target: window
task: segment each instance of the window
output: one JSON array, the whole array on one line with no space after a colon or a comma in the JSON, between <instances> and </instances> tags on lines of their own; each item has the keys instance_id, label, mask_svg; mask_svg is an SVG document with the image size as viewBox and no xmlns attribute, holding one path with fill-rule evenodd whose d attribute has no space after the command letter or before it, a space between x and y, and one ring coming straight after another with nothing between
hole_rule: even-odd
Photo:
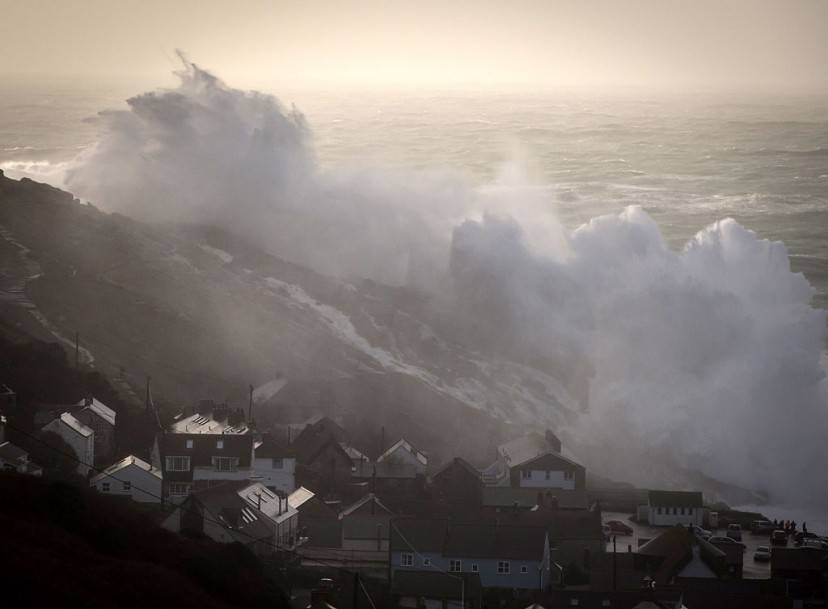
<instances>
[{"instance_id":1,"label":"window","mask_svg":"<svg viewBox=\"0 0 828 609\"><path fill-rule=\"evenodd\" d=\"M545 473L546 475L546 480L550 480L551 478L551 473L548 469Z\"/></svg>"},{"instance_id":2,"label":"window","mask_svg":"<svg viewBox=\"0 0 828 609\"><path fill-rule=\"evenodd\" d=\"M107 492L107 494L110 490L110 483L108 482L103 482L102 485L102 492Z\"/></svg>"},{"instance_id":3,"label":"window","mask_svg":"<svg viewBox=\"0 0 828 609\"><path fill-rule=\"evenodd\" d=\"M573 472L569 471L565 471L564 474L564 479L567 480L573 480Z\"/></svg>"},{"instance_id":4,"label":"window","mask_svg":"<svg viewBox=\"0 0 828 609\"><path fill-rule=\"evenodd\" d=\"M462 572L462 561L459 559L450 559L449 564L449 572Z\"/></svg>"},{"instance_id":5,"label":"window","mask_svg":"<svg viewBox=\"0 0 828 609\"><path fill-rule=\"evenodd\" d=\"M479 571L479 565L475 563L474 562L471 566L471 571L474 573L478 573Z\"/></svg>"},{"instance_id":6,"label":"window","mask_svg":"<svg viewBox=\"0 0 828 609\"><path fill-rule=\"evenodd\" d=\"M283 469L284 464L282 458L273 458L272 461L272 469Z\"/></svg>"},{"instance_id":7,"label":"window","mask_svg":"<svg viewBox=\"0 0 828 609\"><path fill-rule=\"evenodd\" d=\"M688 508L688 515L690 515L692 516L694 512L694 508Z\"/></svg>"},{"instance_id":8,"label":"window","mask_svg":"<svg viewBox=\"0 0 828 609\"><path fill-rule=\"evenodd\" d=\"M224 447L224 443L223 439L219 439L216 443L216 448L219 449L223 449Z\"/></svg>"},{"instance_id":9,"label":"window","mask_svg":"<svg viewBox=\"0 0 828 609\"><path fill-rule=\"evenodd\" d=\"M656 511L657 511L657 514L661 515L662 513L662 508L660 507L658 507Z\"/></svg>"},{"instance_id":10,"label":"window","mask_svg":"<svg viewBox=\"0 0 828 609\"><path fill-rule=\"evenodd\" d=\"M125 481L122 483L123 491L129 492L127 491L131 491L131 482L129 481Z\"/></svg>"},{"instance_id":11,"label":"window","mask_svg":"<svg viewBox=\"0 0 828 609\"><path fill-rule=\"evenodd\" d=\"M190 456L166 456L166 471L190 471Z\"/></svg>"},{"instance_id":12,"label":"window","mask_svg":"<svg viewBox=\"0 0 828 609\"><path fill-rule=\"evenodd\" d=\"M532 475L532 474L531 470L521 470L522 478L527 479L531 479Z\"/></svg>"},{"instance_id":13,"label":"window","mask_svg":"<svg viewBox=\"0 0 828 609\"><path fill-rule=\"evenodd\" d=\"M499 574L510 574L510 565L509 561L498 561L497 572Z\"/></svg>"},{"instance_id":14,"label":"window","mask_svg":"<svg viewBox=\"0 0 828 609\"><path fill-rule=\"evenodd\" d=\"M194 444L192 439L187 439L186 442L186 448L188 449L192 449Z\"/></svg>"},{"instance_id":15,"label":"window","mask_svg":"<svg viewBox=\"0 0 828 609\"><path fill-rule=\"evenodd\" d=\"M426 567L430 567L431 565L431 559L427 557L424 557L423 560L423 566Z\"/></svg>"},{"instance_id":16,"label":"window","mask_svg":"<svg viewBox=\"0 0 828 609\"><path fill-rule=\"evenodd\" d=\"M175 496L185 496L189 494L190 487L189 484L183 483L170 483L169 488L169 494Z\"/></svg>"},{"instance_id":17,"label":"window","mask_svg":"<svg viewBox=\"0 0 828 609\"><path fill-rule=\"evenodd\" d=\"M526 565L522 565L520 570L521 574L525 574L528 573L528 568Z\"/></svg>"},{"instance_id":18,"label":"window","mask_svg":"<svg viewBox=\"0 0 828 609\"><path fill-rule=\"evenodd\" d=\"M681 508L680 509L680 514L683 515L685 514L685 508L683 507Z\"/></svg>"},{"instance_id":19,"label":"window","mask_svg":"<svg viewBox=\"0 0 828 609\"><path fill-rule=\"evenodd\" d=\"M413 553L401 553L401 559L400 564L404 567L413 567Z\"/></svg>"},{"instance_id":20,"label":"window","mask_svg":"<svg viewBox=\"0 0 828 609\"><path fill-rule=\"evenodd\" d=\"M224 472L233 472L237 470L238 458L234 457L212 457L212 460L215 471Z\"/></svg>"}]
</instances>

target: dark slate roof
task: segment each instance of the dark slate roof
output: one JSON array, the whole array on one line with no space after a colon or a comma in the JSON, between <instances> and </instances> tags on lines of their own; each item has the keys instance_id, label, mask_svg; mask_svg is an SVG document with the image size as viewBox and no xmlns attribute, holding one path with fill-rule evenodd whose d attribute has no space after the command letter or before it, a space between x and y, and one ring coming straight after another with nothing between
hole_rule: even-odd
<instances>
[{"instance_id":1,"label":"dark slate roof","mask_svg":"<svg viewBox=\"0 0 828 609\"><path fill-rule=\"evenodd\" d=\"M287 458L295 456L292 448L279 441L271 434L263 434L261 444L255 450L255 458Z\"/></svg>"},{"instance_id":2,"label":"dark slate roof","mask_svg":"<svg viewBox=\"0 0 828 609\"><path fill-rule=\"evenodd\" d=\"M352 475L353 478L368 479L372 478L375 472L378 479L393 478L416 478L418 474L416 466L410 464L393 461L385 461L376 463L364 462L355 463Z\"/></svg>"},{"instance_id":3,"label":"dark slate roof","mask_svg":"<svg viewBox=\"0 0 828 609\"><path fill-rule=\"evenodd\" d=\"M546 538L546 529L542 527L512 526L486 523L476 524L454 524L449 527L443 552L445 556L461 558L479 558L527 560L541 560L544 552L544 542Z\"/></svg>"},{"instance_id":4,"label":"dark slate roof","mask_svg":"<svg viewBox=\"0 0 828 609\"><path fill-rule=\"evenodd\" d=\"M434 599L459 599L461 595L461 589L460 574L448 574L438 571L419 571L399 570L395 572L391 590L393 594L404 596L413 596ZM476 598L480 596L482 588L478 573L463 573L462 577L464 581L463 590L467 598Z\"/></svg>"},{"instance_id":5,"label":"dark slate roof","mask_svg":"<svg viewBox=\"0 0 828 609\"><path fill-rule=\"evenodd\" d=\"M507 512L499 514L497 518L499 523L539 527L545 527L548 533L551 545L564 540L603 540L601 516L600 511L580 510L569 510L539 509L534 511Z\"/></svg>"},{"instance_id":6,"label":"dark slate roof","mask_svg":"<svg viewBox=\"0 0 828 609\"><path fill-rule=\"evenodd\" d=\"M441 552L445 541L448 522L446 519L400 518L392 520L391 533L391 548L396 551L411 551L415 549L420 552Z\"/></svg>"},{"instance_id":7,"label":"dark slate roof","mask_svg":"<svg viewBox=\"0 0 828 609\"><path fill-rule=\"evenodd\" d=\"M703 497L701 492L669 491L660 491L650 490L648 494L650 506L661 507L682 507L703 508Z\"/></svg>"},{"instance_id":8,"label":"dark slate roof","mask_svg":"<svg viewBox=\"0 0 828 609\"><path fill-rule=\"evenodd\" d=\"M505 459L509 467L514 467L533 459L538 456L550 450L550 446L547 442L544 436L536 433L531 433L522 437L517 438L499 446L498 451Z\"/></svg>"},{"instance_id":9,"label":"dark slate roof","mask_svg":"<svg viewBox=\"0 0 828 609\"><path fill-rule=\"evenodd\" d=\"M333 433L323 428L318 428L314 431L312 427L307 427L305 431L293 442L292 446L299 461L306 465L311 464L328 445L333 446L335 451L340 452L345 460L351 463L351 458L339 443L340 442Z\"/></svg>"},{"instance_id":10,"label":"dark slate roof","mask_svg":"<svg viewBox=\"0 0 828 609\"><path fill-rule=\"evenodd\" d=\"M244 501L238 494L239 490L249 485L249 481L233 481L196 492L191 496L193 501L200 503L206 508L205 518L212 519L216 518L227 528L239 532L241 536L239 540L243 543L249 543L256 540L271 537L273 532L263 521L264 516L259 514Z\"/></svg>"},{"instance_id":11,"label":"dark slate roof","mask_svg":"<svg viewBox=\"0 0 828 609\"><path fill-rule=\"evenodd\" d=\"M432 475L432 479L437 479L447 475L452 471L456 469L466 473L471 477L481 480L481 472L465 460L459 457L456 457L442 466Z\"/></svg>"}]
</instances>

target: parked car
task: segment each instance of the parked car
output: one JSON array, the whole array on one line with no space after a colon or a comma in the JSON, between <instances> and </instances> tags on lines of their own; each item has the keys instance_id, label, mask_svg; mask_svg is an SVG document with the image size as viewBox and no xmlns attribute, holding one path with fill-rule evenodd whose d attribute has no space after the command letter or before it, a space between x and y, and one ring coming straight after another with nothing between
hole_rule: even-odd
<instances>
[{"instance_id":1,"label":"parked car","mask_svg":"<svg viewBox=\"0 0 828 609\"><path fill-rule=\"evenodd\" d=\"M726 536L732 539L737 541L741 541L742 535L741 526L738 524L729 524L727 527Z\"/></svg>"},{"instance_id":2,"label":"parked car","mask_svg":"<svg viewBox=\"0 0 828 609\"><path fill-rule=\"evenodd\" d=\"M706 540L715 546L718 545L736 545L741 547L743 551L746 549L746 545L739 541L733 539L729 537L719 536L713 536Z\"/></svg>"},{"instance_id":3,"label":"parked car","mask_svg":"<svg viewBox=\"0 0 828 609\"><path fill-rule=\"evenodd\" d=\"M758 546L754 553L753 557L756 562L769 562L771 559L771 549L767 546Z\"/></svg>"},{"instance_id":4,"label":"parked car","mask_svg":"<svg viewBox=\"0 0 828 609\"><path fill-rule=\"evenodd\" d=\"M702 539L707 540L712 536L712 532L701 527L695 524L692 528L693 531L696 536Z\"/></svg>"},{"instance_id":5,"label":"parked car","mask_svg":"<svg viewBox=\"0 0 828 609\"><path fill-rule=\"evenodd\" d=\"M751 522L751 532L754 534L768 534L772 532L775 528L773 523L769 521L765 520L756 520Z\"/></svg>"},{"instance_id":6,"label":"parked car","mask_svg":"<svg viewBox=\"0 0 828 609\"><path fill-rule=\"evenodd\" d=\"M787 546L788 542L788 537L786 532L782 530L775 530L771 535L771 544L775 546Z\"/></svg>"},{"instance_id":7,"label":"parked car","mask_svg":"<svg viewBox=\"0 0 828 609\"><path fill-rule=\"evenodd\" d=\"M609 528L611 535L618 535L627 536L633 534L633 528L621 521L616 520L612 520L605 523L605 526Z\"/></svg>"}]
</instances>

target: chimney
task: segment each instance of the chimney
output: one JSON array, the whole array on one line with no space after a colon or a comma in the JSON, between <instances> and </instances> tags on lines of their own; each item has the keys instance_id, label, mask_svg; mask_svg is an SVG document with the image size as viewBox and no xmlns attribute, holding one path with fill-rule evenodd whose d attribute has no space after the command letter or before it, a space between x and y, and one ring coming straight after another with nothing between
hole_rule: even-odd
<instances>
[{"instance_id":1,"label":"chimney","mask_svg":"<svg viewBox=\"0 0 828 609\"><path fill-rule=\"evenodd\" d=\"M257 501L257 508L260 512L261 510L261 503L262 499L261 492L257 492L259 493L256 493Z\"/></svg>"},{"instance_id":2,"label":"chimney","mask_svg":"<svg viewBox=\"0 0 828 609\"><path fill-rule=\"evenodd\" d=\"M93 401L93 398L90 396L88 396L84 398L84 405L88 407L92 405Z\"/></svg>"}]
</instances>

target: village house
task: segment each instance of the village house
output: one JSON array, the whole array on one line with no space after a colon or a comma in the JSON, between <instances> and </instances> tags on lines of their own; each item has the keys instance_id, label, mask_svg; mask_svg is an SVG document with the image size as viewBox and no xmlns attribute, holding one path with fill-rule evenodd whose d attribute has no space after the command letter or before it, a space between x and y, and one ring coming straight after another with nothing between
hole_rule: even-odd
<instances>
[{"instance_id":1,"label":"village house","mask_svg":"<svg viewBox=\"0 0 828 609\"><path fill-rule=\"evenodd\" d=\"M321 491L341 491L350 484L353 465L351 457L343 447L335 432L321 422L316 425L309 425L294 441L291 445L295 453L297 462L297 484L308 486Z\"/></svg>"},{"instance_id":2,"label":"village house","mask_svg":"<svg viewBox=\"0 0 828 609\"><path fill-rule=\"evenodd\" d=\"M38 476L42 476L43 471L41 467L29 460L29 456L27 452L8 441L0 443L0 471L10 471L22 474Z\"/></svg>"},{"instance_id":3,"label":"village house","mask_svg":"<svg viewBox=\"0 0 828 609\"><path fill-rule=\"evenodd\" d=\"M287 493L293 492L296 488L295 472L296 468L296 459L292 449L280 443L271 434L264 434L262 440L254 443L254 462L253 466L255 478L271 490Z\"/></svg>"},{"instance_id":4,"label":"village house","mask_svg":"<svg viewBox=\"0 0 828 609\"><path fill-rule=\"evenodd\" d=\"M362 495L367 492L373 492L383 497L387 504L394 510L418 500L422 499L425 486L425 479L416 466L398 461L385 461L376 463L364 462L354 466L351 476L351 489Z\"/></svg>"},{"instance_id":5,"label":"village house","mask_svg":"<svg viewBox=\"0 0 828 609\"><path fill-rule=\"evenodd\" d=\"M280 550L293 549L298 532L298 511L291 507L287 499L258 483L250 484L246 482L235 481L221 484L193 492L163 523L164 528L176 532L189 531L201 533L219 543L240 543L247 546L259 557L268 556Z\"/></svg>"},{"instance_id":6,"label":"village house","mask_svg":"<svg viewBox=\"0 0 828 609\"><path fill-rule=\"evenodd\" d=\"M418 474L425 475L428 465L428 458L425 453L417 449L409 442L402 437L376 459L376 463L383 463L406 464L415 468Z\"/></svg>"},{"instance_id":7,"label":"village house","mask_svg":"<svg viewBox=\"0 0 828 609\"><path fill-rule=\"evenodd\" d=\"M83 399L76 404L73 413L76 418L94 431L94 445L96 466L111 462L116 453L116 438L115 434L116 424L116 412L93 397Z\"/></svg>"},{"instance_id":8,"label":"village house","mask_svg":"<svg viewBox=\"0 0 828 609\"><path fill-rule=\"evenodd\" d=\"M70 446L79 462L76 469L79 474L86 478L94 465L94 431L68 412L64 412L42 428L43 431L56 433Z\"/></svg>"},{"instance_id":9,"label":"village house","mask_svg":"<svg viewBox=\"0 0 828 609\"><path fill-rule=\"evenodd\" d=\"M392 579L401 571L417 571L432 569L456 574L467 573L478 574L483 588L501 588L523 591L541 591L548 585L550 574L550 547L546 529L542 527L502 525L496 522L464 523L453 523L446 519L397 518L392 521L390 547Z\"/></svg>"},{"instance_id":10,"label":"village house","mask_svg":"<svg viewBox=\"0 0 828 609\"><path fill-rule=\"evenodd\" d=\"M462 458L456 457L437 470L430 478L430 483L433 499L453 511L473 511L479 509L483 503L484 485L479 471Z\"/></svg>"},{"instance_id":11,"label":"village house","mask_svg":"<svg viewBox=\"0 0 828 609\"><path fill-rule=\"evenodd\" d=\"M388 551L390 522L394 514L376 495L370 493L343 510L339 515L342 528L342 537L341 548L348 550L365 550Z\"/></svg>"},{"instance_id":12,"label":"village house","mask_svg":"<svg viewBox=\"0 0 828 609\"><path fill-rule=\"evenodd\" d=\"M196 413L179 419L166 430L158 434L152 452L152 464L162 471L164 501L180 503L192 492L230 481L247 481L254 476L253 458L254 448L254 439L252 431L245 421L243 411L202 403Z\"/></svg>"},{"instance_id":13,"label":"village house","mask_svg":"<svg viewBox=\"0 0 828 609\"><path fill-rule=\"evenodd\" d=\"M644 517L651 526L700 525L704 522L705 512L703 504L702 492L667 491L656 491L650 490L648 494L648 503L639 510L639 516Z\"/></svg>"},{"instance_id":14,"label":"village house","mask_svg":"<svg viewBox=\"0 0 828 609\"><path fill-rule=\"evenodd\" d=\"M544 435L531 433L499 446L497 460L482 472L483 481L490 486L509 486L521 488L550 489L584 489L586 484L586 472L583 466L560 454L561 442L551 431Z\"/></svg>"},{"instance_id":15,"label":"village house","mask_svg":"<svg viewBox=\"0 0 828 609\"><path fill-rule=\"evenodd\" d=\"M140 503L160 503L162 496L162 471L132 454L113 464L90 480L90 485L103 494L125 497Z\"/></svg>"},{"instance_id":16,"label":"village house","mask_svg":"<svg viewBox=\"0 0 828 609\"><path fill-rule=\"evenodd\" d=\"M323 501L311 491L305 487L301 487L288 496L289 505L299 512L299 530L305 546L336 548L341 547L342 539L342 526L336 511Z\"/></svg>"}]
</instances>

